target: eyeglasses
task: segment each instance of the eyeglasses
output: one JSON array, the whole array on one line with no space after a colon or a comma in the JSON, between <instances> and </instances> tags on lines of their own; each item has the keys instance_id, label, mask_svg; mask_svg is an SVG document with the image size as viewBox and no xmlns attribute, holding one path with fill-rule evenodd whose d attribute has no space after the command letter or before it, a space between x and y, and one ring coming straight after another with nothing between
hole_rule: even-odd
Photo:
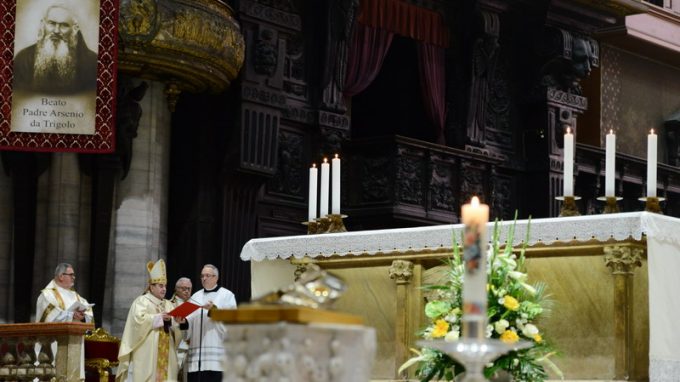
<instances>
[{"instance_id":1,"label":"eyeglasses","mask_svg":"<svg viewBox=\"0 0 680 382\"><path fill-rule=\"evenodd\" d=\"M210 278L215 276L216 275L208 274L202 274L201 273L200 278L204 279L202 278Z\"/></svg>"},{"instance_id":2,"label":"eyeglasses","mask_svg":"<svg viewBox=\"0 0 680 382\"><path fill-rule=\"evenodd\" d=\"M62 275L67 276L74 278L75 278L75 273L62 273Z\"/></svg>"}]
</instances>

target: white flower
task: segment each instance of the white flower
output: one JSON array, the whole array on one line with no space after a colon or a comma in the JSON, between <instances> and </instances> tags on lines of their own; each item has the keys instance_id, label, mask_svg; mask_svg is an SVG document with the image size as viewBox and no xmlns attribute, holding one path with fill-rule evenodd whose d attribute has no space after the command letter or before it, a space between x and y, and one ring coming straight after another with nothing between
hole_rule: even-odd
<instances>
[{"instance_id":1,"label":"white flower","mask_svg":"<svg viewBox=\"0 0 680 382\"><path fill-rule=\"evenodd\" d=\"M459 336L459 331L456 326L455 328L454 326L453 330L450 331L445 335L444 340L447 342L453 342L458 340L460 335Z\"/></svg>"},{"instance_id":2,"label":"white flower","mask_svg":"<svg viewBox=\"0 0 680 382\"><path fill-rule=\"evenodd\" d=\"M532 294L530 295L535 295L537 291L536 290L535 288L528 284L523 282L520 282L521 286L526 289L528 293Z\"/></svg>"},{"instance_id":3,"label":"white flower","mask_svg":"<svg viewBox=\"0 0 680 382\"><path fill-rule=\"evenodd\" d=\"M525 324L522 330L522 333L525 337L532 338L537 334L540 333L538 329L535 325L531 324Z\"/></svg>"},{"instance_id":4,"label":"white flower","mask_svg":"<svg viewBox=\"0 0 680 382\"><path fill-rule=\"evenodd\" d=\"M493 326L494 325L488 324L486 328L486 332L485 334L486 338L490 338L494 329Z\"/></svg>"},{"instance_id":5,"label":"white flower","mask_svg":"<svg viewBox=\"0 0 680 382\"><path fill-rule=\"evenodd\" d=\"M501 334L506 331L507 327L509 326L509 322L507 320L503 319L502 319L494 323L495 331L499 334Z\"/></svg>"},{"instance_id":6,"label":"white flower","mask_svg":"<svg viewBox=\"0 0 680 382\"><path fill-rule=\"evenodd\" d=\"M526 280L527 276L527 274L517 271L510 271L508 274L509 277L513 279L518 281L522 281Z\"/></svg>"}]
</instances>

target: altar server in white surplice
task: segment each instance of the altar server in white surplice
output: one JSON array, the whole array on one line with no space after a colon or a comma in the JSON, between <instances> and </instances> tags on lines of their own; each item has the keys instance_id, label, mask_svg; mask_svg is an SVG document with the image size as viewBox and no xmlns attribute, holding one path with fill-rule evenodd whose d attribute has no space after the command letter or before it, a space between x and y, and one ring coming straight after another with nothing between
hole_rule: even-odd
<instances>
[{"instance_id":1,"label":"altar server in white surplice","mask_svg":"<svg viewBox=\"0 0 680 382\"><path fill-rule=\"evenodd\" d=\"M75 273L72 265L67 263L61 263L56 267L54 278L41 292L37 300L36 313L36 322L93 322L93 312L86 299L78 295L73 288L75 283ZM74 309L73 307L75 302L80 302L80 309Z\"/></svg>"},{"instance_id":2,"label":"altar server in white surplice","mask_svg":"<svg viewBox=\"0 0 680 382\"><path fill-rule=\"evenodd\" d=\"M150 275L148 288L146 292L134 300L128 314L118 355L120 363L117 372L116 381L146 382L151 381L177 381L178 368L176 348L182 338L179 324L186 323L183 318L173 318L167 313L174 309L174 305L165 298L167 280L164 260L160 259L156 263L150 262L146 265Z\"/></svg>"},{"instance_id":3,"label":"altar server in white surplice","mask_svg":"<svg viewBox=\"0 0 680 382\"><path fill-rule=\"evenodd\" d=\"M198 309L188 316L190 336L188 359L188 382L200 381L205 382L218 382L222 380L223 362L225 354L223 342L226 330L222 324L211 320L209 314L210 309L231 309L236 308L236 302L234 294L225 288L218 286L219 272L217 268L210 264L206 264L201 271L201 283L204 288L192 295L190 301L200 305L204 309Z\"/></svg>"}]
</instances>

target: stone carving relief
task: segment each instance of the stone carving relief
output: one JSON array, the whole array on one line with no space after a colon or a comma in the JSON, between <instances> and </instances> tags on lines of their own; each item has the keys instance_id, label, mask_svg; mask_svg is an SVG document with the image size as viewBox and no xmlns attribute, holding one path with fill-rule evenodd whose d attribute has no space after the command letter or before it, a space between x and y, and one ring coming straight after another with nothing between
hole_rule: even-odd
<instances>
[{"instance_id":1,"label":"stone carving relief","mask_svg":"<svg viewBox=\"0 0 680 382\"><path fill-rule=\"evenodd\" d=\"M431 203L431 208L450 211L454 211L454 206L456 205L453 191L455 174L453 164L439 161L433 161L432 166L430 183L429 188Z\"/></svg>"},{"instance_id":2,"label":"stone carving relief","mask_svg":"<svg viewBox=\"0 0 680 382\"><path fill-rule=\"evenodd\" d=\"M414 266L413 262L409 261L401 260L394 260L391 265L389 269L389 274L391 279L395 280L398 285L409 284L413 276L413 270Z\"/></svg>"},{"instance_id":3,"label":"stone carving relief","mask_svg":"<svg viewBox=\"0 0 680 382\"><path fill-rule=\"evenodd\" d=\"M300 34L293 34L286 39L286 52L284 61L283 76L284 79L283 86L284 91L296 98L303 99L307 99L307 86L304 78L305 74L304 40Z\"/></svg>"},{"instance_id":4,"label":"stone carving relief","mask_svg":"<svg viewBox=\"0 0 680 382\"><path fill-rule=\"evenodd\" d=\"M539 49L539 54L547 58L542 70L541 86L551 87L568 93L582 95L580 81L589 76L593 67L599 67L599 44L593 39L585 36L577 35L565 30L557 28L549 28L544 35L545 36Z\"/></svg>"},{"instance_id":5,"label":"stone carving relief","mask_svg":"<svg viewBox=\"0 0 680 382\"><path fill-rule=\"evenodd\" d=\"M255 45L254 54L254 69L257 73L270 76L275 72L278 60L278 52L277 43L275 39L275 32L270 29L262 28L259 32Z\"/></svg>"},{"instance_id":6,"label":"stone carving relief","mask_svg":"<svg viewBox=\"0 0 680 382\"><path fill-rule=\"evenodd\" d=\"M469 95L470 100L467 117L468 143L477 146L484 146L485 140L485 134L487 123L486 119L487 115L486 111L487 106L490 102L490 87L494 80L496 62L497 62L499 47L498 39L499 29L499 23L498 16L492 13L482 12L483 34L474 41L472 53L472 67L470 76L471 80Z\"/></svg>"},{"instance_id":7,"label":"stone carving relief","mask_svg":"<svg viewBox=\"0 0 680 382\"><path fill-rule=\"evenodd\" d=\"M604 246L604 252L605 256L604 260L607 267L609 267L614 275L619 274L623 274L625 275L634 273L635 268L642 266L642 256L644 252L642 248L633 248L625 246L612 245L614 246Z\"/></svg>"},{"instance_id":8,"label":"stone carving relief","mask_svg":"<svg viewBox=\"0 0 680 382\"><path fill-rule=\"evenodd\" d=\"M384 157L374 157L368 158L357 155L357 161L360 165L360 170L359 177L362 191L360 203L384 202L390 199L389 175L392 171L390 158Z\"/></svg>"},{"instance_id":9,"label":"stone carving relief","mask_svg":"<svg viewBox=\"0 0 680 382\"><path fill-rule=\"evenodd\" d=\"M397 161L397 173L395 178L398 183L398 201L419 205L423 206L423 193L422 164L421 159L406 155L400 155Z\"/></svg>"},{"instance_id":10,"label":"stone carving relief","mask_svg":"<svg viewBox=\"0 0 680 382\"><path fill-rule=\"evenodd\" d=\"M480 166L476 166L469 161L463 160L461 166L460 175L461 173L461 193L462 201L466 203L473 195L480 196L485 195L484 190L484 184L486 184L485 175L485 168Z\"/></svg>"},{"instance_id":11,"label":"stone carving relief","mask_svg":"<svg viewBox=\"0 0 680 382\"><path fill-rule=\"evenodd\" d=\"M277 193L297 197L303 197L302 186L305 182L303 180L303 155L304 141L302 135L281 129L279 133L278 165L275 177L271 180L271 190Z\"/></svg>"}]
</instances>

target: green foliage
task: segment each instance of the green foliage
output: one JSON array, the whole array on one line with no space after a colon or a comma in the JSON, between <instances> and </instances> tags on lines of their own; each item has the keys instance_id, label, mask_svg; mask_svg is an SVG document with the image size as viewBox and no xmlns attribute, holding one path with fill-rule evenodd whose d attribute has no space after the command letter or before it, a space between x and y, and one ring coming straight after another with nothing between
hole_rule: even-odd
<instances>
[{"instance_id":1,"label":"green foliage","mask_svg":"<svg viewBox=\"0 0 680 382\"><path fill-rule=\"evenodd\" d=\"M506 370L516 381L535 382L543 381L548 377L546 367L561 376L559 370L548 358L556 353L552 346L542 338L543 334L536 322L541 317L549 312L551 303L546 292L546 285L541 283L529 284L525 267L525 254L528 232L523 244L518 250L514 250L512 245L515 233L515 225L509 226L505 243L500 243L500 225L496 222L487 259L488 290L488 316L487 337L498 339L510 343L520 340L533 341L532 348L511 352L499 358L491 365L485 369L485 374L490 377L500 370ZM438 298L428 302L425 307L425 314L431 323L419 333L425 339L441 338L448 341L456 341L460 335L462 310L462 286L464 270L462 256L454 232L453 239L453 253L451 258L445 260L446 268L442 275L441 284L424 286L424 289L435 292ZM462 366L445 354L433 349L424 348L420 350L412 350L417 354L405 363L400 370L416 365L416 374L422 381L439 380L451 380L464 371Z\"/></svg>"}]
</instances>

